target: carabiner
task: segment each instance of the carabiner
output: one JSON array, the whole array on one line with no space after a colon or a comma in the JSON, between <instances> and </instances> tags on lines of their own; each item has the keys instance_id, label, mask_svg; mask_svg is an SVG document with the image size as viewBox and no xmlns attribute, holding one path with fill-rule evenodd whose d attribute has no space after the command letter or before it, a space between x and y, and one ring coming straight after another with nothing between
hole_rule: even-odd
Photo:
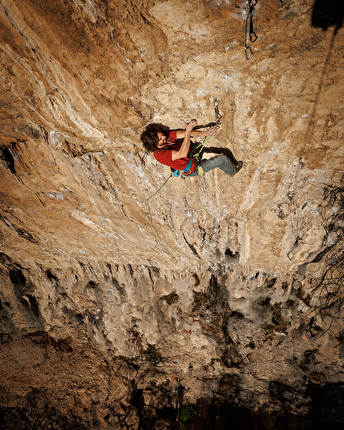
<instances>
[{"instance_id":1,"label":"carabiner","mask_svg":"<svg viewBox=\"0 0 344 430\"><path fill-rule=\"evenodd\" d=\"M245 55L247 60L249 60L253 57L253 53L252 50L250 46L246 47L245 48ZM249 56L248 57L247 51L249 51L251 55Z\"/></svg>"},{"instance_id":2,"label":"carabiner","mask_svg":"<svg viewBox=\"0 0 344 430\"><path fill-rule=\"evenodd\" d=\"M252 32L250 34L250 40L252 43L256 41L258 37L252 29ZM254 40L253 38L252 34L253 36L254 34Z\"/></svg>"}]
</instances>

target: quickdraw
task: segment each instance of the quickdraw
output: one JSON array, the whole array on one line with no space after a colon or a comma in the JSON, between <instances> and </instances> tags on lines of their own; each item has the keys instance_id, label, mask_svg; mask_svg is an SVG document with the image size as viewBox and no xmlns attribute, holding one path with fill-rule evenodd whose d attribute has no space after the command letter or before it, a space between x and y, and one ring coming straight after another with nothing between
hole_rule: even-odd
<instances>
[{"instance_id":1,"label":"quickdraw","mask_svg":"<svg viewBox=\"0 0 344 430\"><path fill-rule=\"evenodd\" d=\"M246 21L245 45L245 55L247 60L250 60L253 56L254 55L251 48L249 44L251 42L255 42L258 38L253 29L253 25L252 20L255 7L257 3L257 0L253 3L252 0L248 0L247 2L248 8L248 13Z\"/></svg>"},{"instance_id":2,"label":"quickdraw","mask_svg":"<svg viewBox=\"0 0 344 430\"><path fill-rule=\"evenodd\" d=\"M213 101L213 106L215 113L215 119L216 127L219 128L221 123L222 116L219 112L219 103L217 98L215 97ZM211 136L207 136L207 137L202 138L196 148L196 152L194 153L194 157L197 157L200 161L201 157L201 153L204 147L206 142Z\"/></svg>"},{"instance_id":3,"label":"quickdraw","mask_svg":"<svg viewBox=\"0 0 344 430\"><path fill-rule=\"evenodd\" d=\"M215 111L216 125L222 124L221 123L222 116L219 112L219 107L218 109L219 104L218 99L215 97L213 101L213 107Z\"/></svg>"}]
</instances>

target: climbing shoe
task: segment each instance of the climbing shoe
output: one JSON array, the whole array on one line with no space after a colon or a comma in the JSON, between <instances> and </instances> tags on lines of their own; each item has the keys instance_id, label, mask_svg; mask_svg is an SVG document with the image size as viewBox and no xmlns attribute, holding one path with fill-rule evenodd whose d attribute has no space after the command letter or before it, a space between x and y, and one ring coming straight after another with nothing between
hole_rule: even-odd
<instances>
[{"instance_id":1,"label":"climbing shoe","mask_svg":"<svg viewBox=\"0 0 344 430\"><path fill-rule=\"evenodd\" d=\"M241 170L242 166L243 166L243 162L241 161L237 161L239 162L235 165L236 173L240 170Z\"/></svg>"}]
</instances>

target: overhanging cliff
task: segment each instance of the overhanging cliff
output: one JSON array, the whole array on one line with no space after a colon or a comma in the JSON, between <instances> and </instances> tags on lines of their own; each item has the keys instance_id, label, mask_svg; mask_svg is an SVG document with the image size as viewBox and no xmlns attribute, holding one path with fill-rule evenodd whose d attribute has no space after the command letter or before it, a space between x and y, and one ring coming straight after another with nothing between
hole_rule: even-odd
<instances>
[{"instance_id":1,"label":"overhanging cliff","mask_svg":"<svg viewBox=\"0 0 344 430\"><path fill-rule=\"evenodd\" d=\"M183 405L197 405L199 411L230 406L272 416L311 416L313 420L343 421L343 416L335 415L343 395L343 343L342 304L343 266L343 128L344 124L343 59L343 6L335 1L258 1L252 22L258 38L251 46L253 59L244 59L246 1L188 1L0 0L1 41L0 226L1 410L11 417L32 410L42 417L47 409L58 425L94 428L167 428L174 423L176 412L176 387L183 387ZM186 119L197 118L200 126L214 121L213 99L218 98L222 125L210 145L230 149L245 165L232 179L217 170L198 178L174 179L149 203L151 218L147 217L147 201L171 175L169 169L145 154L138 138L148 122L160 122L174 128L183 128ZM208 428L205 419L196 415L197 428Z\"/></svg>"}]
</instances>

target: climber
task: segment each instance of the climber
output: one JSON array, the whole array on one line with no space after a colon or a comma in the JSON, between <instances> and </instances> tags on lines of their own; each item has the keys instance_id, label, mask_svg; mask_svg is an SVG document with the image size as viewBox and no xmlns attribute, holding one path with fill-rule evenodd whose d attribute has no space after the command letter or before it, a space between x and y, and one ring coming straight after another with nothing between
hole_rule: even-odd
<instances>
[{"instance_id":1,"label":"climber","mask_svg":"<svg viewBox=\"0 0 344 430\"><path fill-rule=\"evenodd\" d=\"M203 148L203 152L217 152L222 154L211 158L203 160L194 156L196 145L189 139L192 137L202 137L215 135L217 129L215 126L203 131L197 130L195 128L197 120L194 119L187 123L185 130L170 130L165 126L161 124L149 124L141 135L141 140L147 152L152 152L156 160L165 165L171 167L172 171L182 171L185 177L200 175L218 167L227 174L232 176L240 170L242 166L242 161L237 162L230 150L218 148ZM224 156L223 152L227 153Z\"/></svg>"}]
</instances>

